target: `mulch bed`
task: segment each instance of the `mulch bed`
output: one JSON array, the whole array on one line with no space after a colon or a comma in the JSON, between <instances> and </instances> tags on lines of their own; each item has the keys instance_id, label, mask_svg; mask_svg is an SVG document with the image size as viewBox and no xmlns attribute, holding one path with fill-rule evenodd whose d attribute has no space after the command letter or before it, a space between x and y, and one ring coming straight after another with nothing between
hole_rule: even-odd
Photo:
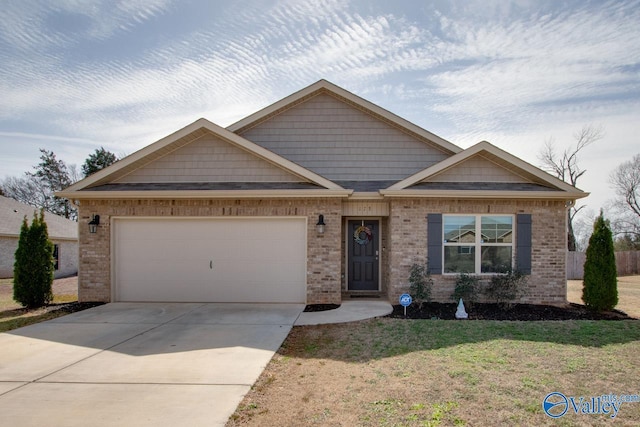
<instances>
[{"instance_id":1,"label":"mulch bed","mask_svg":"<svg viewBox=\"0 0 640 427\"><path fill-rule=\"evenodd\" d=\"M104 304L103 302L70 302L72 303L67 303L51 304L46 307L48 312L53 311L58 312L62 312L68 314L84 310Z\"/></svg>"},{"instance_id":2,"label":"mulch bed","mask_svg":"<svg viewBox=\"0 0 640 427\"><path fill-rule=\"evenodd\" d=\"M340 305L336 304L310 304L312 305L307 305L304 310L304 312L318 312L331 310L336 309L340 307Z\"/></svg>"},{"instance_id":3,"label":"mulch bed","mask_svg":"<svg viewBox=\"0 0 640 427\"><path fill-rule=\"evenodd\" d=\"M105 304L101 302L71 302L69 303L60 303L50 304L42 307L29 309L23 307L0 312L0 320L15 317L26 315L33 316L42 316L51 313L55 313L60 316L65 315L84 310Z\"/></svg>"},{"instance_id":4,"label":"mulch bed","mask_svg":"<svg viewBox=\"0 0 640 427\"><path fill-rule=\"evenodd\" d=\"M470 320L495 320L528 321L569 320L638 320L621 311L617 310L602 312L594 312L589 310L583 305L572 303L564 307L527 304L514 304L510 309L506 310L496 304L479 303L466 308ZM388 317L395 318L456 320L455 315L457 308L457 303L442 303L430 302L423 304L421 309L417 304L413 304L407 308L405 317L404 308L400 305L393 305L393 311ZM331 310L340 307L336 304L314 304L306 306L304 312L314 312Z\"/></svg>"},{"instance_id":5,"label":"mulch bed","mask_svg":"<svg viewBox=\"0 0 640 427\"><path fill-rule=\"evenodd\" d=\"M504 309L497 304L479 303L471 307L467 306L466 310L471 320L500 320L523 321L570 320L626 320L635 319L618 310L599 312L590 311L583 305L572 303L564 307L527 304L515 304L509 309ZM432 302L423 304L421 310L417 303L407 307L407 318L414 319L433 319L454 320L457 307L457 303L439 303ZM399 318L405 318L404 309L401 305L393 305L393 313L388 317Z\"/></svg>"}]
</instances>

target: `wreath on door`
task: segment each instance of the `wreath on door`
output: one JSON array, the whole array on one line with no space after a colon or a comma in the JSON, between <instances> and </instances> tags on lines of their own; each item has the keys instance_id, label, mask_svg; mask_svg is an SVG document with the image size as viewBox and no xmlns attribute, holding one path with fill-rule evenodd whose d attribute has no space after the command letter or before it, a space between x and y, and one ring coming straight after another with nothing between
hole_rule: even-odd
<instances>
[{"instance_id":1,"label":"wreath on door","mask_svg":"<svg viewBox=\"0 0 640 427\"><path fill-rule=\"evenodd\" d=\"M370 228L363 225L358 227L355 231L353 236L356 243L360 245L365 245L369 243L372 239L372 233Z\"/></svg>"}]
</instances>

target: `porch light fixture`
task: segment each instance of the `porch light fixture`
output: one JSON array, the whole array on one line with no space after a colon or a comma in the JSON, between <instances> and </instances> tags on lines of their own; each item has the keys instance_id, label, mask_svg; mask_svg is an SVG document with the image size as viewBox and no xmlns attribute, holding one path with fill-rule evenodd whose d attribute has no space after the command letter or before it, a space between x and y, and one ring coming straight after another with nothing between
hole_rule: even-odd
<instances>
[{"instance_id":1,"label":"porch light fixture","mask_svg":"<svg viewBox=\"0 0 640 427\"><path fill-rule=\"evenodd\" d=\"M325 228L324 217L321 213L318 218L318 221L316 225L316 229L318 234L324 234Z\"/></svg>"},{"instance_id":2,"label":"porch light fixture","mask_svg":"<svg viewBox=\"0 0 640 427\"><path fill-rule=\"evenodd\" d=\"M100 222L100 216L98 215L93 215L91 221L90 220L88 224L89 228L89 232L92 234L94 234L97 232L97 228Z\"/></svg>"}]
</instances>

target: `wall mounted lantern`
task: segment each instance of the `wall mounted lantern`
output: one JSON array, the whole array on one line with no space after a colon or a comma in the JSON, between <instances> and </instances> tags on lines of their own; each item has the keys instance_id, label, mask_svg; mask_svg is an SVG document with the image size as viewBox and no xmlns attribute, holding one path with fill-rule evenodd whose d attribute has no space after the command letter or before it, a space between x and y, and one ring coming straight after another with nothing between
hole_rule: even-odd
<instances>
[{"instance_id":1,"label":"wall mounted lantern","mask_svg":"<svg viewBox=\"0 0 640 427\"><path fill-rule=\"evenodd\" d=\"M94 234L97 232L97 228L100 222L100 216L98 215L93 215L91 221L90 220L88 224L89 228L89 232L92 234Z\"/></svg>"},{"instance_id":2,"label":"wall mounted lantern","mask_svg":"<svg viewBox=\"0 0 640 427\"><path fill-rule=\"evenodd\" d=\"M324 233L326 224L324 222L324 217L321 213L321 215L319 215L317 224L316 225L316 229L318 234L322 234Z\"/></svg>"}]
</instances>

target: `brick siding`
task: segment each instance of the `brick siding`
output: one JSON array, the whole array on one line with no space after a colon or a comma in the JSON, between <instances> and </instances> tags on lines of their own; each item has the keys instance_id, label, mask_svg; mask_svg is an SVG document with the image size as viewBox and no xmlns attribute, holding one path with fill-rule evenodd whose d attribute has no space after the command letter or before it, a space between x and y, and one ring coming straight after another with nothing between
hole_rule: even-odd
<instances>
[{"instance_id":1,"label":"brick siding","mask_svg":"<svg viewBox=\"0 0 640 427\"><path fill-rule=\"evenodd\" d=\"M80 227L79 301L111 301L112 295L111 266L111 235L110 222L111 217L199 217L308 216L307 245L307 304L339 304L341 300L340 271L341 255L339 250L342 237L341 230L341 199L255 200L180 200L82 200L79 211L79 221L86 224L94 214L100 215L100 225L97 233L90 235L88 227ZM323 214L327 226L324 235L318 235L315 227L319 214Z\"/></svg>"},{"instance_id":2,"label":"brick siding","mask_svg":"<svg viewBox=\"0 0 640 427\"><path fill-rule=\"evenodd\" d=\"M567 303L566 296L566 213L563 201L451 200L398 199L390 201L389 233L389 275L388 296L390 301L395 304L402 293L408 292L409 288L408 279L410 266L414 263L425 263L428 257L427 248L427 215L431 213L454 214L510 214L527 213L532 214L532 271L527 283L526 292L520 302L527 303L561 305ZM432 275L434 282L432 297L434 301L449 302L455 286L456 275Z\"/></svg>"},{"instance_id":3,"label":"brick siding","mask_svg":"<svg viewBox=\"0 0 640 427\"><path fill-rule=\"evenodd\" d=\"M341 217L341 199L239 200L202 200L179 199L172 200L82 200L79 211L80 228L79 301L112 301L111 266L111 240L110 217L159 217L306 216L308 220L307 241L307 304L340 304L345 266L344 227L346 223ZM408 279L410 265L427 261L427 213L481 214L509 214L532 213L532 273L529 277L526 294L520 302L560 305L566 303L566 214L563 201L536 201L391 199L389 217L382 218L381 271L382 288L392 304L398 303L398 296L409 290ZM456 275L434 275L433 300L447 303L454 289ZM100 225L97 234L90 234L85 225L93 214L100 214ZM323 236L316 233L315 226L319 214L323 214L327 227Z\"/></svg>"}]
</instances>

